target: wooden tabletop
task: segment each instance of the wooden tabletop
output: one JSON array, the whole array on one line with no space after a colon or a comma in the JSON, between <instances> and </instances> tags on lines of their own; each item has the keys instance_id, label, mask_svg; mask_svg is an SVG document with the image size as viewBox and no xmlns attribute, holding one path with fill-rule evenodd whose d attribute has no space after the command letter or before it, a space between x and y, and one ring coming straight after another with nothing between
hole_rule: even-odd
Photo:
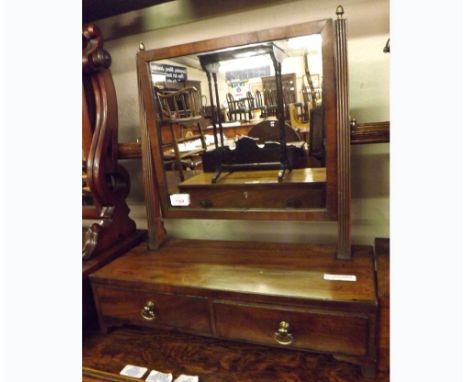
<instances>
[{"instance_id":1,"label":"wooden tabletop","mask_svg":"<svg viewBox=\"0 0 468 382\"><path fill-rule=\"evenodd\" d=\"M298 244L241 242L193 240L172 239L156 252L150 252L144 243L133 249L127 254L107 265L91 276L96 281L108 284L122 284L148 288L152 285L160 289L165 287L168 292L175 293L180 289L184 293L191 290L197 295L201 290L205 296L211 293L218 298L222 292L255 295L261 298L267 296L276 298L344 302L376 302L376 296L372 247L362 246L354 246L353 260L335 260L334 255L334 246ZM324 273L352 275L357 275L357 282L324 280Z\"/></svg>"},{"instance_id":2,"label":"wooden tabletop","mask_svg":"<svg viewBox=\"0 0 468 382\"><path fill-rule=\"evenodd\" d=\"M246 171L235 171L231 173L228 172L222 173L218 179L216 184L212 184L211 181L213 174L208 172L201 173L190 178L179 184L179 187L183 188L185 186L196 187L225 185L227 184L231 185L262 184L266 183L291 185L292 184L317 183L326 183L326 168L304 168L300 169L294 169L290 172L286 172L283 180L280 184L278 181L278 170Z\"/></svg>"}]
</instances>

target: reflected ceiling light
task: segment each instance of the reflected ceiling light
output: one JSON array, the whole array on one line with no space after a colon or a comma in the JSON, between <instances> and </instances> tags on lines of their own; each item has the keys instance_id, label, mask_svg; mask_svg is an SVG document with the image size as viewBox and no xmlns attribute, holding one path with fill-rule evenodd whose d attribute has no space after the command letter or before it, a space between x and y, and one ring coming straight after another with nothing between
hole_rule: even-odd
<instances>
[{"instance_id":1,"label":"reflected ceiling light","mask_svg":"<svg viewBox=\"0 0 468 382\"><path fill-rule=\"evenodd\" d=\"M308 51L319 50L321 49L322 42L322 38L320 34L313 34L315 35L310 35L291 38L287 40L288 47L291 49L304 49Z\"/></svg>"},{"instance_id":2,"label":"reflected ceiling light","mask_svg":"<svg viewBox=\"0 0 468 382\"><path fill-rule=\"evenodd\" d=\"M262 55L260 56L256 56L252 57L242 58L231 60L221 61L219 71L224 73L226 72L230 72L234 71L243 70L265 66L269 66L271 62L270 56L266 55Z\"/></svg>"},{"instance_id":3,"label":"reflected ceiling light","mask_svg":"<svg viewBox=\"0 0 468 382\"><path fill-rule=\"evenodd\" d=\"M159 74L152 74L152 77L153 83L165 82L166 80L166 79L165 75Z\"/></svg>"}]
</instances>

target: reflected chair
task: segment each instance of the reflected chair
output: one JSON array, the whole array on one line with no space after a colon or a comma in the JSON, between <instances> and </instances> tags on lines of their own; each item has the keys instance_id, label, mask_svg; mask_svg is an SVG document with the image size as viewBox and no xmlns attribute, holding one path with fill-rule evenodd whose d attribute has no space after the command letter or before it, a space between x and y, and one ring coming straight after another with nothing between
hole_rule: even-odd
<instances>
[{"instance_id":1,"label":"reflected chair","mask_svg":"<svg viewBox=\"0 0 468 382\"><path fill-rule=\"evenodd\" d=\"M234 96L230 93L227 93L226 98L227 98L228 110L228 116L230 121L237 120L238 115L240 120L247 120L247 116L249 112L248 108L246 107L245 100L235 100Z\"/></svg>"},{"instance_id":2,"label":"reflected chair","mask_svg":"<svg viewBox=\"0 0 468 382\"><path fill-rule=\"evenodd\" d=\"M261 116L262 118L266 117L266 109L263 100L262 94L260 90L256 90L255 93L255 104L256 108L261 110Z\"/></svg>"},{"instance_id":3,"label":"reflected chair","mask_svg":"<svg viewBox=\"0 0 468 382\"><path fill-rule=\"evenodd\" d=\"M161 143L165 165L175 164L179 174L180 180L184 181L184 167L194 169L195 165L194 158L200 157L201 153L206 151L206 143L202 125L203 118L202 113L201 97L198 91L195 87L188 87L177 90L162 89L155 87L155 94L159 110L158 110L160 119L159 128L159 132L161 139ZM193 142L200 139L200 145L181 153L179 147L179 143ZM162 135L162 130L165 125L169 127L171 141L167 143L163 142ZM174 153L164 152L164 148L169 146L173 148ZM197 130L198 135L193 135L192 127Z\"/></svg>"},{"instance_id":4,"label":"reflected chair","mask_svg":"<svg viewBox=\"0 0 468 382\"><path fill-rule=\"evenodd\" d=\"M284 86L283 89L283 96L285 109L286 120L291 120L290 107L290 105L296 105L295 98L294 90L293 89L292 91L290 86Z\"/></svg>"},{"instance_id":5,"label":"reflected chair","mask_svg":"<svg viewBox=\"0 0 468 382\"><path fill-rule=\"evenodd\" d=\"M310 88L303 85L302 89L302 93L304 104L304 121L308 121L310 117L310 113L313 108L313 92Z\"/></svg>"},{"instance_id":6,"label":"reflected chair","mask_svg":"<svg viewBox=\"0 0 468 382\"><path fill-rule=\"evenodd\" d=\"M264 96L265 108L265 112L266 116L276 116L277 112L276 99L276 91L273 89L265 89L263 94Z\"/></svg>"},{"instance_id":7,"label":"reflected chair","mask_svg":"<svg viewBox=\"0 0 468 382\"><path fill-rule=\"evenodd\" d=\"M249 116L249 120L251 120L253 117L252 110L256 109L255 104L255 99L250 91L247 91L246 95L246 99Z\"/></svg>"}]
</instances>

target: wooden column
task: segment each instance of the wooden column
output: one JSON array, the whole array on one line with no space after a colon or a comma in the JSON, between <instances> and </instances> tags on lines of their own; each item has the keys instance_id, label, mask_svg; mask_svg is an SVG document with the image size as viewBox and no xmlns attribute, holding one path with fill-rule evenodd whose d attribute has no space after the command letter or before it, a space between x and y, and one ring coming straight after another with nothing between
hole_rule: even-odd
<instances>
[{"instance_id":1,"label":"wooden column","mask_svg":"<svg viewBox=\"0 0 468 382\"><path fill-rule=\"evenodd\" d=\"M349 110L348 80L347 59L346 22L343 18L344 11L342 6L338 6L336 11L337 17L335 24L336 48L336 63L337 97L338 110L337 119L337 155L338 185L338 203L337 207L338 217L338 229L337 258L342 259L351 259L351 177L350 154L350 133Z\"/></svg>"},{"instance_id":2,"label":"wooden column","mask_svg":"<svg viewBox=\"0 0 468 382\"><path fill-rule=\"evenodd\" d=\"M150 110L153 106L148 99L144 99L143 92L141 88L144 84L151 83L146 62L137 55L137 67L140 66L143 68L137 69L139 93L140 117L142 140L141 146L142 156L142 166L148 226L148 245L151 250L157 250L166 238L167 234L163 224L161 213L159 197L159 188L155 177L156 171L153 163L151 149L151 141L146 121L147 120L145 110ZM142 53L145 49L144 43L140 43L139 49ZM148 78L142 79L138 73L145 73Z\"/></svg>"}]
</instances>

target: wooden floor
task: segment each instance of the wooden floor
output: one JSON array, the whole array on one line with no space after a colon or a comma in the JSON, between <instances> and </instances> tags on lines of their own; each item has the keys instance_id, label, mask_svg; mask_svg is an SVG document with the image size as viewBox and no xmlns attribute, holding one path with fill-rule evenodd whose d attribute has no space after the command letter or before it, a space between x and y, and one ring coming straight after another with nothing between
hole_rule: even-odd
<instances>
[{"instance_id":1,"label":"wooden floor","mask_svg":"<svg viewBox=\"0 0 468 382\"><path fill-rule=\"evenodd\" d=\"M390 244L388 239L383 239L377 238L375 241L375 252L377 256L378 293L379 303L379 339L378 343L379 359L378 366L380 370L388 371L390 367L389 363L390 333L390 268L390 260L389 256Z\"/></svg>"},{"instance_id":2,"label":"wooden floor","mask_svg":"<svg viewBox=\"0 0 468 382\"><path fill-rule=\"evenodd\" d=\"M225 341L165 331L157 331L153 329L125 328L116 329L105 335L94 333L87 336L83 343L83 366L116 374L127 364L132 364L171 373L176 377L181 374L199 375L201 382L271 382L362 382L366 381L389 382L389 337L388 333L389 325L389 286L388 278L389 274L388 241L376 241L379 293L381 308L379 342L379 371L376 379L366 379L362 377L359 367L348 363L334 360L331 356Z\"/></svg>"},{"instance_id":3,"label":"wooden floor","mask_svg":"<svg viewBox=\"0 0 468 382\"><path fill-rule=\"evenodd\" d=\"M85 340L83 347L83 366L118 374L126 364L136 365L171 373L175 376L182 374L198 375L201 382L252 382L269 381L280 382L284 381L323 382L351 382L372 381L361 376L359 367L343 362L338 362L329 356L288 350L268 348L260 346L223 341L178 333L135 328L119 328L106 335L95 335ZM389 382L388 372L380 372L374 381Z\"/></svg>"}]
</instances>

